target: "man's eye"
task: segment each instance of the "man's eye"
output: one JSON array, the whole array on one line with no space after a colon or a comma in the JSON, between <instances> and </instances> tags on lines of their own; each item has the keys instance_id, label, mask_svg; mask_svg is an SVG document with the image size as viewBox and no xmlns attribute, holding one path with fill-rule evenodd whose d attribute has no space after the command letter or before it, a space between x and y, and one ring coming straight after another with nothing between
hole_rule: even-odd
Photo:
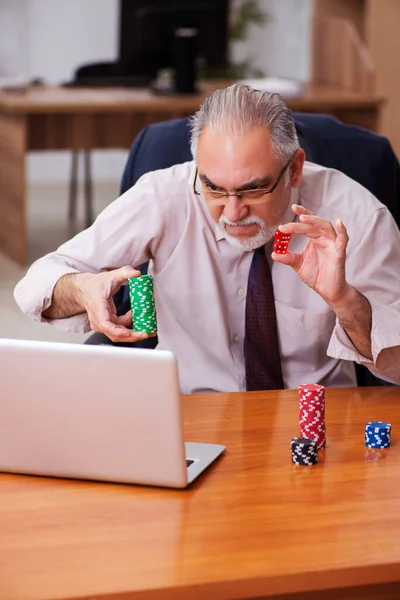
<instances>
[{"instance_id":1,"label":"man's eye","mask_svg":"<svg viewBox=\"0 0 400 600\"><path fill-rule=\"evenodd\" d=\"M206 186L208 190L213 191L220 191L215 185L211 184L207 184Z\"/></svg>"}]
</instances>

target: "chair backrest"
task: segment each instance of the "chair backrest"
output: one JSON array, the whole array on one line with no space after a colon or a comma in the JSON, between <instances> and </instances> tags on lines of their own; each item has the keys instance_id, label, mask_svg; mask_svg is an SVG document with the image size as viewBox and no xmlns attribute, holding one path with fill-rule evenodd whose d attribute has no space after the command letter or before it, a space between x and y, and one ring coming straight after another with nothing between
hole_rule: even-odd
<instances>
[{"instance_id":1,"label":"chair backrest","mask_svg":"<svg viewBox=\"0 0 400 600\"><path fill-rule=\"evenodd\" d=\"M312 114L294 113L294 119L301 147L305 150L308 160L327 167L338 169L357 181L370 191L383 203L388 207L400 228L400 166L388 140L381 136L354 126L344 124L332 116ZM124 192L135 184L142 175L148 172L192 160L189 143L189 134L188 119L180 119L150 125L143 129L135 139L130 151L121 181L120 192ZM385 383L372 375L366 368L356 365L358 385L380 385ZM129 310L129 296L125 285L114 298L118 314L122 314ZM141 266L142 273L147 272L147 263ZM156 338L151 338L152 345L157 343Z\"/></svg>"},{"instance_id":2,"label":"chair backrest","mask_svg":"<svg viewBox=\"0 0 400 600\"><path fill-rule=\"evenodd\" d=\"M365 187L387 206L400 227L400 169L398 161L387 138L357 127L344 124L332 116L312 114L293 113L301 147L306 151L307 159L318 164L342 171ZM120 190L122 193L131 187L144 174L153 170L169 167L192 159L189 144L189 126L186 118L146 126L137 136L131 148L122 178Z\"/></svg>"}]
</instances>

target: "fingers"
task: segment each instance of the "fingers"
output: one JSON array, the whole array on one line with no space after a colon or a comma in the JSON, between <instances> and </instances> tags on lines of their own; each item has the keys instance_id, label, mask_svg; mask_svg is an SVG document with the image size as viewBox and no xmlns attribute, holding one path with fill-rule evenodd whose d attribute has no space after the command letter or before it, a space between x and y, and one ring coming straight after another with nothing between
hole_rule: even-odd
<instances>
[{"instance_id":1,"label":"fingers","mask_svg":"<svg viewBox=\"0 0 400 600\"><path fill-rule=\"evenodd\" d=\"M328 221L319 217L301 205L293 204L292 209L295 214L299 216L299 222L287 223L279 226L279 230L285 233L291 233L307 235L310 237L315 237L320 233L322 233L335 241L338 237L338 248L342 248L344 244L346 247L349 240L346 228L340 219L336 220L335 227Z\"/></svg>"},{"instance_id":2,"label":"fingers","mask_svg":"<svg viewBox=\"0 0 400 600\"><path fill-rule=\"evenodd\" d=\"M113 342L134 342L151 337L157 334L148 334L144 332L136 332L126 328L132 323L132 312L130 311L121 316L117 316L113 296L128 279L132 277L137 277L141 275L141 272L129 266L125 266L112 271L99 274L96 279L91 281L91 286L87 288L85 306L90 324L92 330L103 333L109 337Z\"/></svg>"},{"instance_id":3,"label":"fingers","mask_svg":"<svg viewBox=\"0 0 400 600\"><path fill-rule=\"evenodd\" d=\"M156 334L148 334L144 332L135 332L123 326L110 322L103 322L101 325L102 332L114 342L135 342L146 339L149 337L153 337Z\"/></svg>"},{"instance_id":4,"label":"fingers","mask_svg":"<svg viewBox=\"0 0 400 600\"><path fill-rule=\"evenodd\" d=\"M297 271L300 269L302 262L302 254L295 253L291 252L287 252L286 254L279 254L275 252L272 252L271 256L274 261L291 267Z\"/></svg>"},{"instance_id":5,"label":"fingers","mask_svg":"<svg viewBox=\"0 0 400 600\"><path fill-rule=\"evenodd\" d=\"M291 207L293 212L297 215L299 216L302 214L309 215L313 215L313 213L304 207L300 205L296 204L293 204Z\"/></svg>"},{"instance_id":6,"label":"fingers","mask_svg":"<svg viewBox=\"0 0 400 600\"><path fill-rule=\"evenodd\" d=\"M144 332L135 332L125 327L132 322L131 310L119 317L113 314L107 301L96 303L96 306L90 306L87 312L90 324L92 330L105 334L114 342L134 342L145 339L149 337L153 337L154 333L150 335Z\"/></svg>"},{"instance_id":7,"label":"fingers","mask_svg":"<svg viewBox=\"0 0 400 600\"><path fill-rule=\"evenodd\" d=\"M126 328L125 326L119 323L115 322L111 320L101 320L91 328L102 333L108 336L113 342L135 342L146 339L149 337L153 337L157 334L148 334L144 332L136 332ZM117 319L121 319L121 317L117 317Z\"/></svg>"},{"instance_id":8,"label":"fingers","mask_svg":"<svg viewBox=\"0 0 400 600\"><path fill-rule=\"evenodd\" d=\"M290 223L279 226L279 230L286 233L304 234L309 240L304 250L300 254L288 251L286 254L279 254L274 252L270 255L274 261L291 267L297 271L304 267L303 263L307 254L308 257L311 248L316 247L317 251L327 252L326 257L335 255L340 262L344 264L349 237L345 226L340 219L336 220L335 227L329 222L306 211L310 214L304 214L298 215L302 222ZM313 240L317 240L317 246L316 246ZM330 250L334 250L333 254Z\"/></svg>"},{"instance_id":9,"label":"fingers","mask_svg":"<svg viewBox=\"0 0 400 600\"><path fill-rule=\"evenodd\" d=\"M284 224L279 226L279 230L283 233L291 233L303 235L312 238L316 238L322 235L331 240L335 240L337 235L335 229L332 224L328 221L312 214L308 210L308 214L303 213L299 215L300 222L293 222Z\"/></svg>"},{"instance_id":10,"label":"fingers","mask_svg":"<svg viewBox=\"0 0 400 600\"><path fill-rule=\"evenodd\" d=\"M128 331L124 325L118 323L119 319L114 312L111 308L112 301L110 303L107 299L95 301L97 303L90 303L87 307L87 312L91 328L96 331L104 333L110 337L109 334L114 335L119 333L120 335L125 336Z\"/></svg>"},{"instance_id":11,"label":"fingers","mask_svg":"<svg viewBox=\"0 0 400 600\"><path fill-rule=\"evenodd\" d=\"M150 338L156 337L158 333L154 332L154 333L139 332L124 328L120 329L118 325L118 329L115 329L114 332L106 333L107 336L114 342L131 342L133 343Z\"/></svg>"},{"instance_id":12,"label":"fingers","mask_svg":"<svg viewBox=\"0 0 400 600\"><path fill-rule=\"evenodd\" d=\"M126 327L130 325L132 322L132 312L131 310L126 313L125 314L118 317L116 322L118 325L122 325Z\"/></svg>"}]
</instances>

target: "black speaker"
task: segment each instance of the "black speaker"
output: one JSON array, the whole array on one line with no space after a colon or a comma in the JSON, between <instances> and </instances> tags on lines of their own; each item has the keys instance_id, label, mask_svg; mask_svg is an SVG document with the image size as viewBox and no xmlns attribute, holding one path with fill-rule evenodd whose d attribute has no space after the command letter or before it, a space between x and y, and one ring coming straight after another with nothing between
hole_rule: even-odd
<instances>
[{"instance_id":1,"label":"black speaker","mask_svg":"<svg viewBox=\"0 0 400 600\"><path fill-rule=\"evenodd\" d=\"M194 93L196 90L196 67L198 32L197 28L179 28L174 31L174 89L175 93L186 94Z\"/></svg>"}]
</instances>

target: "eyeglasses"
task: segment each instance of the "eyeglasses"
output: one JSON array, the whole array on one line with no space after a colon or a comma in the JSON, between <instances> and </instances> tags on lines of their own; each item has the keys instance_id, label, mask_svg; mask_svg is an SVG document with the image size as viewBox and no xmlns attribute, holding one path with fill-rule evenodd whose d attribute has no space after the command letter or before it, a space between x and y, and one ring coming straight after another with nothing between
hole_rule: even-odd
<instances>
[{"instance_id":1,"label":"eyeglasses","mask_svg":"<svg viewBox=\"0 0 400 600\"><path fill-rule=\"evenodd\" d=\"M260 188L229 193L225 191L206 189L205 194L206 198L210 200L214 205L222 206L226 205L230 196L236 196L243 204L252 205L260 204L266 201L265 196L274 192L282 179L284 174L288 168L294 156L294 154L281 170L276 181L272 187L268 189ZM200 195L200 192L196 191L196 185L198 173L198 169L196 167L196 171L193 186L193 190L196 195Z\"/></svg>"}]
</instances>

